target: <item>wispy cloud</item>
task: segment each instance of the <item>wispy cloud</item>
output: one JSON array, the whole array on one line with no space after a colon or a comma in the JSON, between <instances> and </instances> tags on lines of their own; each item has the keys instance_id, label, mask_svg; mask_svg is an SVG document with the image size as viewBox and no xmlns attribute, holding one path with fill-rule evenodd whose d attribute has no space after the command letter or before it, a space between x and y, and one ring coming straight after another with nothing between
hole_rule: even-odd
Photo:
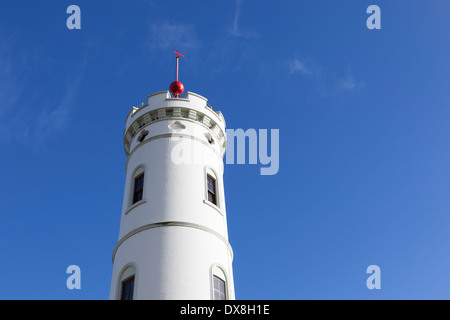
<instances>
[{"instance_id":1,"label":"wispy cloud","mask_svg":"<svg viewBox=\"0 0 450 320\"><path fill-rule=\"evenodd\" d=\"M311 74L311 72L304 62L303 62L298 59L293 59L295 60L289 61L289 72L290 74L295 73L307 74Z\"/></svg>"},{"instance_id":2,"label":"wispy cloud","mask_svg":"<svg viewBox=\"0 0 450 320\"><path fill-rule=\"evenodd\" d=\"M150 27L150 31L149 48L154 49L161 49L180 50L196 48L200 45L194 26L189 24L177 24L166 22L160 23L153 23Z\"/></svg>"},{"instance_id":3,"label":"wispy cloud","mask_svg":"<svg viewBox=\"0 0 450 320\"><path fill-rule=\"evenodd\" d=\"M309 81L311 88L310 93L317 97L323 98L332 96L341 92L356 92L361 90L364 86L364 82L356 79L349 66L344 75L336 74L328 71L322 67L322 65L311 59L305 59L297 56L294 58L287 60L286 64L288 72L291 76L303 75L303 80Z\"/></svg>"},{"instance_id":4,"label":"wispy cloud","mask_svg":"<svg viewBox=\"0 0 450 320\"><path fill-rule=\"evenodd\" d=\"M236 37L251 38L259 38L259 34L257 32L253 31L244 31L240 29L239 24L240 14L241 12L242 0L236 0L236 8L234 17L232 25L230 29L230 33L231 35Z\"/></svg>"},{"instance_id":5,"label":"wispy cloud","mask_svg":"<svg viewBox=\"0 0 450 320\"><path fill-rule=\"evenodd\" d=\"M213 77L225 70L230 71L241 70L243 66L248 66L249 59L255 55L259 37L257 32L242 30L241 26L243 13L245 8L242 0L236 0L232 9L233 11L229 12L228 18L223 26L218 25L212 26L218 29L214 37L204 37L203 30L197 29L202 25L201 21L190 23L186 23L178 21L164 20L157 21L153 20L148 20L148 35L145 44L144 50L152 52L163 50L177 50L189 57L189 64L199 66L197 67L207 66L207 73Z\"/></svg>"},{"instance_id":6,"label":"wispy cloud","mask_svg":"<svg viewBox=\"0 0 450 320\"><path fill-rule=\"evenodd\" d=\"M0 117L0 144L8 142L13 136L11 129L12 124L16 115L21 113L23 111L17 108L22 94L23 88L20 84L26 81L26 76L20 69L16 67L19 62L18 60L22 60L19 55L13 55L12 51L14 47L14 41L15 37L0 34Z\"/></svg>"},{"instance_id":7,"label":"wispy cloud","mask_svg":"<svg viewBox=\"0 0 450 320\"><path fill-rule=\"evenodd\" d=\"M10 108L0 116L0 145L7 145L11 143L18 143L36 150L44 148L47 141L53 136L62 132L69 122L74 101L79 85L79 80L67 82L65 90L58 103L54 104L49 101L52 99L37 95L33 97L26 97L18 98L13 101L14 96L5 98L12 101ZM14 92L19 90L13 89Z\"/></svg>"},{"instance_id":8,"label":"wispy cloud","mask_svg":"<svg viewBox=\"0 0 450 320\"><path fill-rule=\"evenodd\" d=\"M296 74L308 76L315 78L319 78L324 76L322 66L313 59L309 58L305 58L297 55L295 57L286 61L285 66L287 66L288 71L290 75L296 75Z\"/></svg>"},{"instance_id":9,"label":"wispy cloud","mask_svg":"<svg viewBox=\"0 0 450 320\"><path fill-rule=\"evenodd\" d=\"M0 146L6 146L12 143L18 143L34 149L42 149L49 138L55 134L60 133L70 120L71 109L82 78L85 62L77 70L76 75L70 78L58 88L49 87L44 81L36 81L41 75L42 71L32 56L17 50L16 42L0 35L0 86L3 90L0 90ZM55 99L55 92L63 92L59 99ZM13 37L19 39L21 37Z\"/></svg>"},{"instance_id":10,"label":"wispy cloud","mask_svg":"<svg viewBox=\"0 0 450 320\"><path fill-rule=\"evenodd\" d=\"M27 141L33 141L32 145L35 147L42 148L46 140L50 138L53 135L62 132L69 122L72 109L82 77L82 72L80 74L66 83L66 87L62 96L59 102L56 106L49 108L47 105L41 109L32 126L30 131L27 132Z\"/></svg>"},{"instance_id":11,"label":"wispy cloud","mask_svg":"<svg viewBox=\"0 0 450 320\"><path fill-rule=\"evenodd\" d=\"M356 90L356 91L361 89L364 85L364 82L355 80L353 75L349 71L345 77L338 80L338 88L342 89L343 90L352 90L350 91Z\"/></svg>"}]
</instances>

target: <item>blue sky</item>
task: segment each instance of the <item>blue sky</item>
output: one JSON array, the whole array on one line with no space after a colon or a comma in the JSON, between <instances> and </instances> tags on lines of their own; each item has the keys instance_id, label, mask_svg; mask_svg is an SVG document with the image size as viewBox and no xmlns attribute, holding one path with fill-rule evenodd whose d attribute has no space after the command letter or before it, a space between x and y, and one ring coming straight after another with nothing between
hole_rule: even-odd
<instances>
[{"instance_id":1,"label":"blue sky","mask_svg":"<svg viewBox=\"0 0 450 320\"><path fill-rule=\"evenodd\" d=\"M123 146L124 119L132 106L140 104L151 93L167 90L174 76L174 49L183 53L179 75L187 90L206 96L212 106L223 112L228 128L280 129L280 171L274 176L260 176L260 164L226 165L224 177L230 242L234 251L236 299L450 299L450 126L450 77L449 2L445 0L395 1L378 0L194 1L1 1L0 7L0 299L108 299L112 269L111 255L118 236L125 175L125 157ZM75 263L81 267L81 290L66 289L66 267ZM67 7L73 3L81 7L81 30L66 29ZM366 268L374 264L381 268L381 290L366 289ZM373 3L381 7L381 30L368 30L366 8Z\"/></svg>"}]
</instances>

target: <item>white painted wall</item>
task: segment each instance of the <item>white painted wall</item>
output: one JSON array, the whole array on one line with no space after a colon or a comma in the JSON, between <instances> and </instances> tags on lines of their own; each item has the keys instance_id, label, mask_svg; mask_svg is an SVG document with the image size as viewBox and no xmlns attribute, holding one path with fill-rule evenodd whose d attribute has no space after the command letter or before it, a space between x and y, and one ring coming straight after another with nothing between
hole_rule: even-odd
<instances>
[{"instance_id":1,"label":"white painted wall","mask_svg":"<svg viewBox=\"0 0 450 320\"><path fill-rule=\"evenodd\" d=\"M193 93L188 93L185 99L168 98L167 93L163 92L149 97L149 104L139 110L132 110L127 118L125 132L132 126L134 121L145 113L156 109L177 107L188 108L209 115L216 127L211 130L207 124L195 120L183 118L162 118L153 121L138 130L129 146L119 240L113 252L113 271L110 295L110 299L119 298L120 278L125 266L132 264L136 270L134 299L212 299L212 273L218 267L225 273L228 289L228 298L235 299L232 266L232 252L228 240L223 179L223 146L218 142L225 131L225 122L221 114L213 111L206 106L206 99ZM138 167L143 167L145 171L145 179L143 200L132 207L131 203L134 180L133 175ZM217 178L218 206L207 203L206 175L208 170L213 171ZM192 152L193 156L202 155L193 159L195 163L180 163L184 152ZM148 134L142 143L137 142L137 138L142 130L149 130ZM213 137L215 144L208 143L208 137Z\"/></svg>"}]
</instances>

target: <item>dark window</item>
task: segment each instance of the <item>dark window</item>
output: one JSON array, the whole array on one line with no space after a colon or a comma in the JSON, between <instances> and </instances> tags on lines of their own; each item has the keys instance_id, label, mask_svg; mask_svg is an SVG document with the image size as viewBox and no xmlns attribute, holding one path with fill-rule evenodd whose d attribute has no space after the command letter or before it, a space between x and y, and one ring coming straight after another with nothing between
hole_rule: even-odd
<instances>
[{"instance_id":1,"label":"dark window","mask_svg":"<svg viewBox=\"0 0 450 320\"><path fill-rule=\"evenodd\" d=\"M225 285L225 281L216 276L214 276L214 300L226 300L226 294Z\"/></svg>"},{"instance_id":2,"label":"dark window","mask_svg":"<svg viewBox=\"0 0 450 320\"><path fill-rule=\"evenodd\" d=\"M143 130L137 139L140 142L142 142L149 133L149 131L147 130ZM142 126L145 125L144 123Z\"/></svg>"},{"instance_id":3,"label":"dark window","mask_svg":"<svg viewBox=\"0 0 450 320\"><path fill-rule=\"evenodd\" d=\"M217 205L216 188L216 181L212 176L208 175L207 174L207 179L208 197L208 201L209 201L214 204Z\"/></svg>"},{"instance_id":4,"label":"dark window","mask_svg":"<svg viewBox=\"0 0 450 320\"><path fill-rule=\"evenodd\" d=\"M134 191L133 200L133 204L141 200L142 200L143 196L144 177L144 176L143 172L142 174L135 178L134 185Z\"/></svg>"},{"instance_id":5,"label":"dark window","mask_svg":"<svg viewBox=\"0 0 450 320\"><path fill-rule=\"evenodd\" d=\"M134 281L134 276L132 276L127 279L123 281L122 282L121 300L133 300Z\"/></svg>"}]
</instances>

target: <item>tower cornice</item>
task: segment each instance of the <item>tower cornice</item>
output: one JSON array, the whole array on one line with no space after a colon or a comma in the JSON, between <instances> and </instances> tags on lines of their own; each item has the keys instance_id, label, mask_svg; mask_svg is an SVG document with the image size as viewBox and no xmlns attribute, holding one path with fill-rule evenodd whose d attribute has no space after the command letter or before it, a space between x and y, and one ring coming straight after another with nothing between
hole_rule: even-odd
<instances>
[{"instance_id":1,"label":"tower cornice","mask_svg":"<svg viewBox=\"0 0 450 320\"><path fill-rule=\"evenodd\" d=\"M210 131L216 138L220 147L222 158L225 152L226 144L225 119L220 111L215 111L208 103L206 98L192 92L188 92L184 98L173 98L167 90L149 95L147 101L142 103L139 108L133 106L126 119L126 126L124 132L124 149L127 156L131 153L130 147L133 140L143 128L153 123L164 120L185 120L198 123Z\"/></svg>"}]
</instances>

